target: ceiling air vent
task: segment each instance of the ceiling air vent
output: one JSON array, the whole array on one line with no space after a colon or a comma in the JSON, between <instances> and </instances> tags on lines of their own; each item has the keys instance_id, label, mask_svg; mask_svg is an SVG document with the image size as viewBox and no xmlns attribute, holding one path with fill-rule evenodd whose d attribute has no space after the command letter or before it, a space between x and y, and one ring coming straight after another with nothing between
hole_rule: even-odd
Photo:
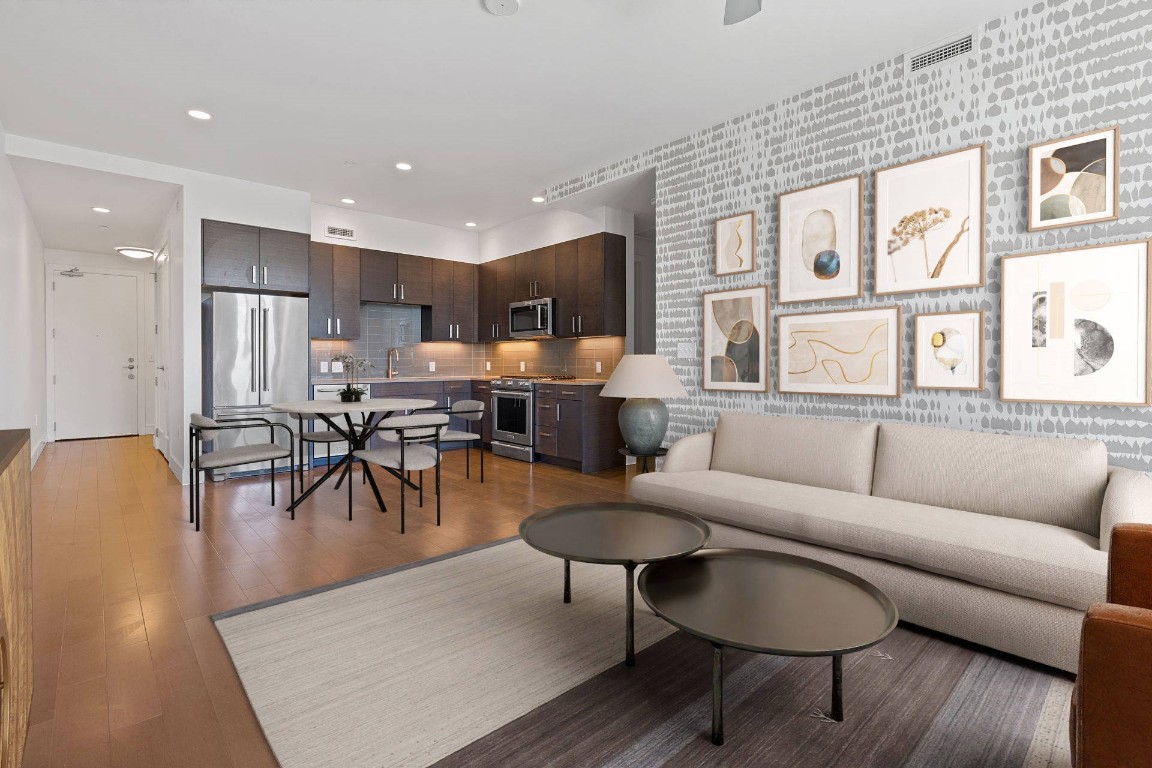
<instances>
[{"instance_id":1,"label":"ceiling air vent","mask_svg":"<svg viewBox=\"0 0 1152 768\"><path fill-rule=\"evenodd\" d=\"M950 60L970 54L974 50L975 34L967 33L960 36L949 38L944 41L935 43L927 47L918 49L905 54L905 72L906 76L937 65Z\"/></svg>"},{"instance_id":2,"label":"ceiling air vent","mask_svg":"<svg viewBox=\"0 0 1152 768\"><path fill-rule=\"evenodd\" d=\"M351 240L355 240L355 231L350 228L328 225L326 227L326 233L328 237Z\"/></svg>"}]
</instances>

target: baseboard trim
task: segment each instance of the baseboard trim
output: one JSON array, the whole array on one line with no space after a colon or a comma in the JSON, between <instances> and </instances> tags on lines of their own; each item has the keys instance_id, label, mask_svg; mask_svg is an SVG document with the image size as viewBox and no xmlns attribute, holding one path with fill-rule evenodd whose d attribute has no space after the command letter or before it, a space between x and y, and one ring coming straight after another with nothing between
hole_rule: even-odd
<instances>
[{"instance_id":1,"label":"baseboard trim","mask_svg":"<svg viewBox=\"0 0 1152 768\"><path fill-rule=\"evenodd\" d=\"M30 462L32 467L34 468L48 442L47 440L42 440L32 449Z\"/></svg>"}]
</instances>

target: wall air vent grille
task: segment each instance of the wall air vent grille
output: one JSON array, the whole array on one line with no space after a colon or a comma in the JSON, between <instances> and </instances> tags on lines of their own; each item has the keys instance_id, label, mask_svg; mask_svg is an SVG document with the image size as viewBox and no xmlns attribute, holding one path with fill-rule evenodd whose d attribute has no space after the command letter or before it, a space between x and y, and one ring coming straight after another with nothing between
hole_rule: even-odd
<instances>
[{"instance_id":1,"label":"wall air vent grille","mask_svg":"<svg viewBox=\"0 0 1152 768\"><path fill-rule=\"evenodd\" d=\"M935 44L927 48L916 50L905 55L906 76L937 65L947 61L971 53L974 49L974 34L969 33L941 44Z\"/></svg>"},{"instance_id":2,"label":"wall air vent grille","mask_svg":"<svg viewBox=\"0 0 1152 768\"><path fill-rule=\"evenodd\" d=\"M326 228L326 232L328 237L351 240L355 240L355 231L350 228L328 225Z\"/></svg>"}]
</instances>

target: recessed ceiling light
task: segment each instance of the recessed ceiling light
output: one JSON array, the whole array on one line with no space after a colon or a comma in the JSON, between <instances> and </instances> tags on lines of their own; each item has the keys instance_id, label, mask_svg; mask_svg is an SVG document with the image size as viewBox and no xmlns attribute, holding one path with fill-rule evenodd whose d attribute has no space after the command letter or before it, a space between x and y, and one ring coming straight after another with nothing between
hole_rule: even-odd
<instances>
[{"instance_id":1,"label":"recessed ceiling light","mask_svg":"<svg viewBox=\"0 0 1152 768\"><path fill-rule=\"evenodd\" d=\"M108 208L96 206L91 208L92 211L101 214L108 214L111 212Z\"/></svg>"},{"instance_id":2,"label":"recessed ceiling light","mask_svg":"<svg viewBox=\"0 0 1152 768\"><path fill-rule=\"evenodd\" d=\"M155 253L149 249L137 247L118 247L114 249L120 254L127 257L135 259L150 259L154 257Z\"/></svg>"},{"instance_id":3,"label":"recessed ceiling light","mask_svg":"<svg viewBox=\"0 0 1152 768\"><path fill-rule=\"evenodd\" d=\"M400 162L396 163L395 167L400 170L404 171L408 171L412 169L412 165L406 162Z\"/></svg>"},{"instance_id":4,"label":"recessed ceiling light","mask_svg":"<svg viewBox=\"0 0 1152 768\"><path fill-rule=\"evenodd\" d=\"M191 109L187 111L188 116L200 120L208 120L212 119L212 115L205 111L197 109Z\"/></svg>"},{"instance_id":5,"label":"recessed ceiling light","mask_svg":"<svg viewBox=\"0 0 1152 768\"><path fill-rule=\"evenodd\" d=\"M466 222L465 225L467 227L475 227L478 225L474 222Z\"/></svg>"},{"instance_id":6,"label":"recessed ceiling light","mask_svg":"<svg viewBox=\"0 0 1152 768\"><path fill-rule=\"evenodd\" d=\"M349 198L343 198L342 197L341 202L348 205L352 205L356 203L355 199Z\"/></svg>"},{"instance_id":7,"label":"recessed ceiling light","mask_svg":"<svg viewBox=\"0 0 1152 768\"><path fill-rule=\"evenodd\" d=\"M532 202L537 203L541 203L545 202L545 198L541 196L535 196L532 198Z\"/></svg>"}]
</instances>

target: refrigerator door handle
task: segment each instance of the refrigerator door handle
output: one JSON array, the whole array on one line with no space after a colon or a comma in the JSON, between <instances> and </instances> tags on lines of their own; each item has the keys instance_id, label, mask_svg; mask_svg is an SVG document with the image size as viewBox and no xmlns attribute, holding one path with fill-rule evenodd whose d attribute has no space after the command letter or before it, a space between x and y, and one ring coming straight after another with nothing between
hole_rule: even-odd
<instances>
[{"instance_id":1,"label":"refrigerator door handle","mask_svg":"<svg viewBox=\"0 0 1152 768\"><path fill-rule=\"evenodd\" d=\"M251 322L250 329L251 365L251 377L250 388L252 392L257 392L257 347L257 311L254 307L250 311L250 316Z\"/></svg>"},{"instance_id":2,"label":"refrigerator door handle","mask_svg":"<svg viewBox=\"0 0 1152 768\"><path fill-rule=\"evenodd\" d=\"M263 321L261 331L261 362L262 390L266 392L269 391L268 375L267 344L269 317L269 308L263 308Z\"/></svg>"}]
</instances>

